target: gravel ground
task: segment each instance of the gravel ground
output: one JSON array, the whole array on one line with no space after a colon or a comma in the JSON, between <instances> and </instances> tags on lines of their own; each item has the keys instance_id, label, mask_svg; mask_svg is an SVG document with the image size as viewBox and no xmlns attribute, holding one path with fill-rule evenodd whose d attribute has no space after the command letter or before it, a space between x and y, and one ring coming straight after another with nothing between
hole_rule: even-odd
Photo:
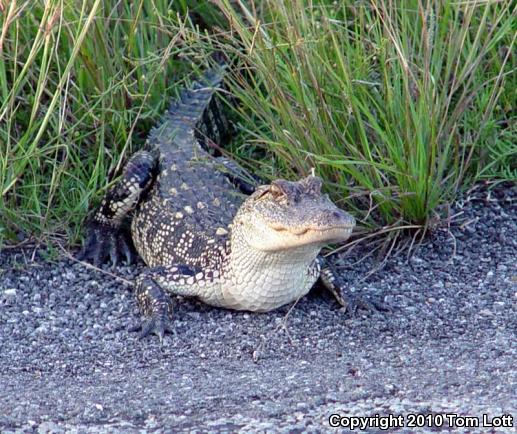
<instances>
[{"instance_id":1,"label":"gravel ground","mask_svg":"<svg viewBox=\"0 0 517 434\"><path fill-rule=\"evenodd\" d=\"M0 432L159 432L171 430L300 432L329 430L329 416L336 413L343 416L402 415L405 426L399 432L415 432L407 426L413 414L455 414L478 417L517 416L517 207L517 190L514 186L491 194L480 193L462 207L458 204L454 212L460 212L450 229L438 228L407 262L406 255L392 256L381 270L366 278L367 272L379 262L375 255L356 263L367 251L358 247L346 257L337 258L345 282L358 293L382 298L394 311L348 317L327 294L315 290L296 305L288 315L289 307L267 314L249 314L211 308L189 299L177 303L174 335L168 335L161 347L155 337L141 340L127 328L140 320L129 285L65 258L47 262L37 250L4 250L0 255ZM131 280L138 270L120 266L114 273ZM469 432L493 432L482 425ZM514 428L499 427L494 432L514 432ZM430 419L439 425L440 417ZM368 432L382 432L377 427Z\"/></svg>"}]
</instances>

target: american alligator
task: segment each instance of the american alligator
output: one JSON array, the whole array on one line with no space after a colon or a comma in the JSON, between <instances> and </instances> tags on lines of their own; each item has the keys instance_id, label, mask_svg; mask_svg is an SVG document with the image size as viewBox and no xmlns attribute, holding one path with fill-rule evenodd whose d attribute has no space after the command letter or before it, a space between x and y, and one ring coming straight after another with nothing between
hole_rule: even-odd
<instances>
[{"instance_id":1,"label":"american alligator","mask_svg":"<svg viewBox=\"0 0 517 434\"><path fill-rule=\"evenodd\" d=\"M212 98L223 77L223 66L210 69L189 89L183 90L179 99L172 104L159 126L151 131L145 149L134 154L129 160L120 179L106 195L88 223L86 241L81 257L99 263L109 258L114 264L124 257L131 262L131 242L148 267L136 280L136 297L144 318L141 337L154 333L162 339L165 331L171 331L172 301L168 294L194 296L208 304L231 309L266 312L299 299L320 279L342 305L355 309L359 304L371 308L370 302L359 301L337 283L334 274L320 254L322 247L333 242L340 242L348 238L356 224L354 218L340 209L321 191L322 180L314 175L294 182L278 179L267 185L255 185L254 180L232 160L212 156L202 145L207 140L218 141L228 128L218 108L218 98ZM126 219L131 219L129 238L123 226Z\"/></svg>"}]
</instances>

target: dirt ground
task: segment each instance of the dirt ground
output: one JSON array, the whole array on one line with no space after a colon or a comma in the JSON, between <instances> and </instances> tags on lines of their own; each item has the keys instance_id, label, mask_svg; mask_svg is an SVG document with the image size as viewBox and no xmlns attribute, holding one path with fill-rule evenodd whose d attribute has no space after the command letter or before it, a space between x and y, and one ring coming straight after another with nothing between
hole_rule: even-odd
<instances>
[{"instance_id":1,"label":"dirt ground","mask_svg":"<svg viewBox=\"0 0 517 434\"><path fill-rule=\"evenodd\" d=\"M317 289L298 303L286 318L289 306L267 314L252 314L212 308L190 299L176 302L175 334L166 336L162 347L154 336L140 341L128 328L140 320L130 286L65 257L45 262L40 251L5 249L0 255L0 432L161 432L165 431L320 432L331 430L329 416L337 414L332 420L346 427L357 417L374 416L367 432L380 432L381 416L402 416L390 422L402 432L414 432L410 422L444 428L479 422L469 432L514 432L517 414L517 192L515 187L477 196L468 203L455 205L458 215L449 230L444 224L408 260L406 255L391 256L381 270L366 278L366 273L380 261L375 255L357 263L367 252L367 246L335 259L349 287L366 297L381 298L393 312L360 313L356 318L347 317L331 297ZM113 272L131 280L141 267L120 267ZM490 422L503 425L494 429L486 425ZM450 414L473 417L454 419Z\"/></svg>"}]
</instances>

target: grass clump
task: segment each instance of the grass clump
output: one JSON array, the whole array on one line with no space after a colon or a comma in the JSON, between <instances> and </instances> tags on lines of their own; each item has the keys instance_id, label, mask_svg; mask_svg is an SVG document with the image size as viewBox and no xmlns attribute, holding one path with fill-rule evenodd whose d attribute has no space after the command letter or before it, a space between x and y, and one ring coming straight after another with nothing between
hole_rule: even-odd
<instances>
[{"instance_id":1,"label":"grass clump","mask_svg":"<svg viewBox=\"0 0 517 434\"><path fill-rule=\"evenodd\" d=\"M202 63L203 57L191 49L190 40L195 38L195 24L187 13L187 2L172 2L164 0L139 0L132 2L89 0L72 1L54 0L38 1L30 0L0 1L0 240L16 240L28 233L41 234L65 233L72 238L76 236L92 195L108 183L107 175L115 170L125 156L145 140L145 132L156 122L180 84L184 83L193 63ZM191 9L204 17L207 23L218 18L200 3L188 2Z\"/></svg>"},{"instance_id":2,"label":"grass clump","mask_svg":"<svg viewBox=\"0 0 517 434\"><path fill-rule=\"evenodd\" d=\"M260 161L262 175L271 178L281 175L294 177L309 173L312 166L327 181L332 198L341 204L351 194L364 222L377 225L426 224L440 206L453 198L463 182L471 182L477 175L515 178L515 83L516 61L514 53L517 10L510 2L450 1L434 2L425 0L348 2L304 1L281 2L270 0L248 3L223 0L217 2L232 28L229 45L241 60L242 71L232 76L232 90L242 102L240 113L248 145L238 148L243 157L271 156Z\"/></svg>"},{"instance_id":3,"label":"grass clump","mask_svg":"<svg viewBox=\"0 0 517 434\"><path fill-rule=\"evenodd\" d=\"M375 0L360 2L302 1L244 1L96 0L0 0L0 241L21 239L21 234L66 234L74 241L92 198L103 194L109 177L129 154L143 143L145 136L196 65L204 64L215 46L234 60L228 82L235 99L242 132L234 141L234 151L265 178L305 176L314 167L323 178L334 200L341 206L350 195L358 217L370 225L426 224L440 206L453 198L462 183L481 178L516 179L516 60L515 48L517 9L511 2L481 1Z\"/></svg>"}]
</instances>

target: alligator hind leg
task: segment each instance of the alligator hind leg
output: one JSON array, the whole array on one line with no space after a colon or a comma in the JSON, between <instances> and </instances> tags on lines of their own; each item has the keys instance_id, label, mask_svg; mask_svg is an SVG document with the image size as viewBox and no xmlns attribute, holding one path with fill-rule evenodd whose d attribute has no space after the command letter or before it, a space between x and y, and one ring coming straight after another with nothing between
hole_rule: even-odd
<instances>
[{"instance_id":1,"label":"alligator hind leg","mask_svg":"<svg viewBox=\"0 0 517 434\"><path fill-rule=\"evenodd\" d=\"M235 187L239 189L243 194L250 195L254 192L258 186L264 184L258 177L250 173L233 160L225 157L217 157L215 160L220 169Z\"/></svg>"},{"instance_id":2,"label":"alligator hind leg","mask_svg":"<svg viewBox=\"0 0 517 434\"><path fill-rule=\"evenodd\" d=\"M125 228L124 221L128 215L137 205L143 192L149 188L156 176L157 158L147 151L140 151L133 155L125 166L122 177L107 193L103 199L99 208L87 222L87 232L85 245L78 258L91 260L97 265L103 262L109 257L113 265L117 264L123 256L129 264L132 260L134 255L130 234Z\"/></svg>"}]
</instances>

